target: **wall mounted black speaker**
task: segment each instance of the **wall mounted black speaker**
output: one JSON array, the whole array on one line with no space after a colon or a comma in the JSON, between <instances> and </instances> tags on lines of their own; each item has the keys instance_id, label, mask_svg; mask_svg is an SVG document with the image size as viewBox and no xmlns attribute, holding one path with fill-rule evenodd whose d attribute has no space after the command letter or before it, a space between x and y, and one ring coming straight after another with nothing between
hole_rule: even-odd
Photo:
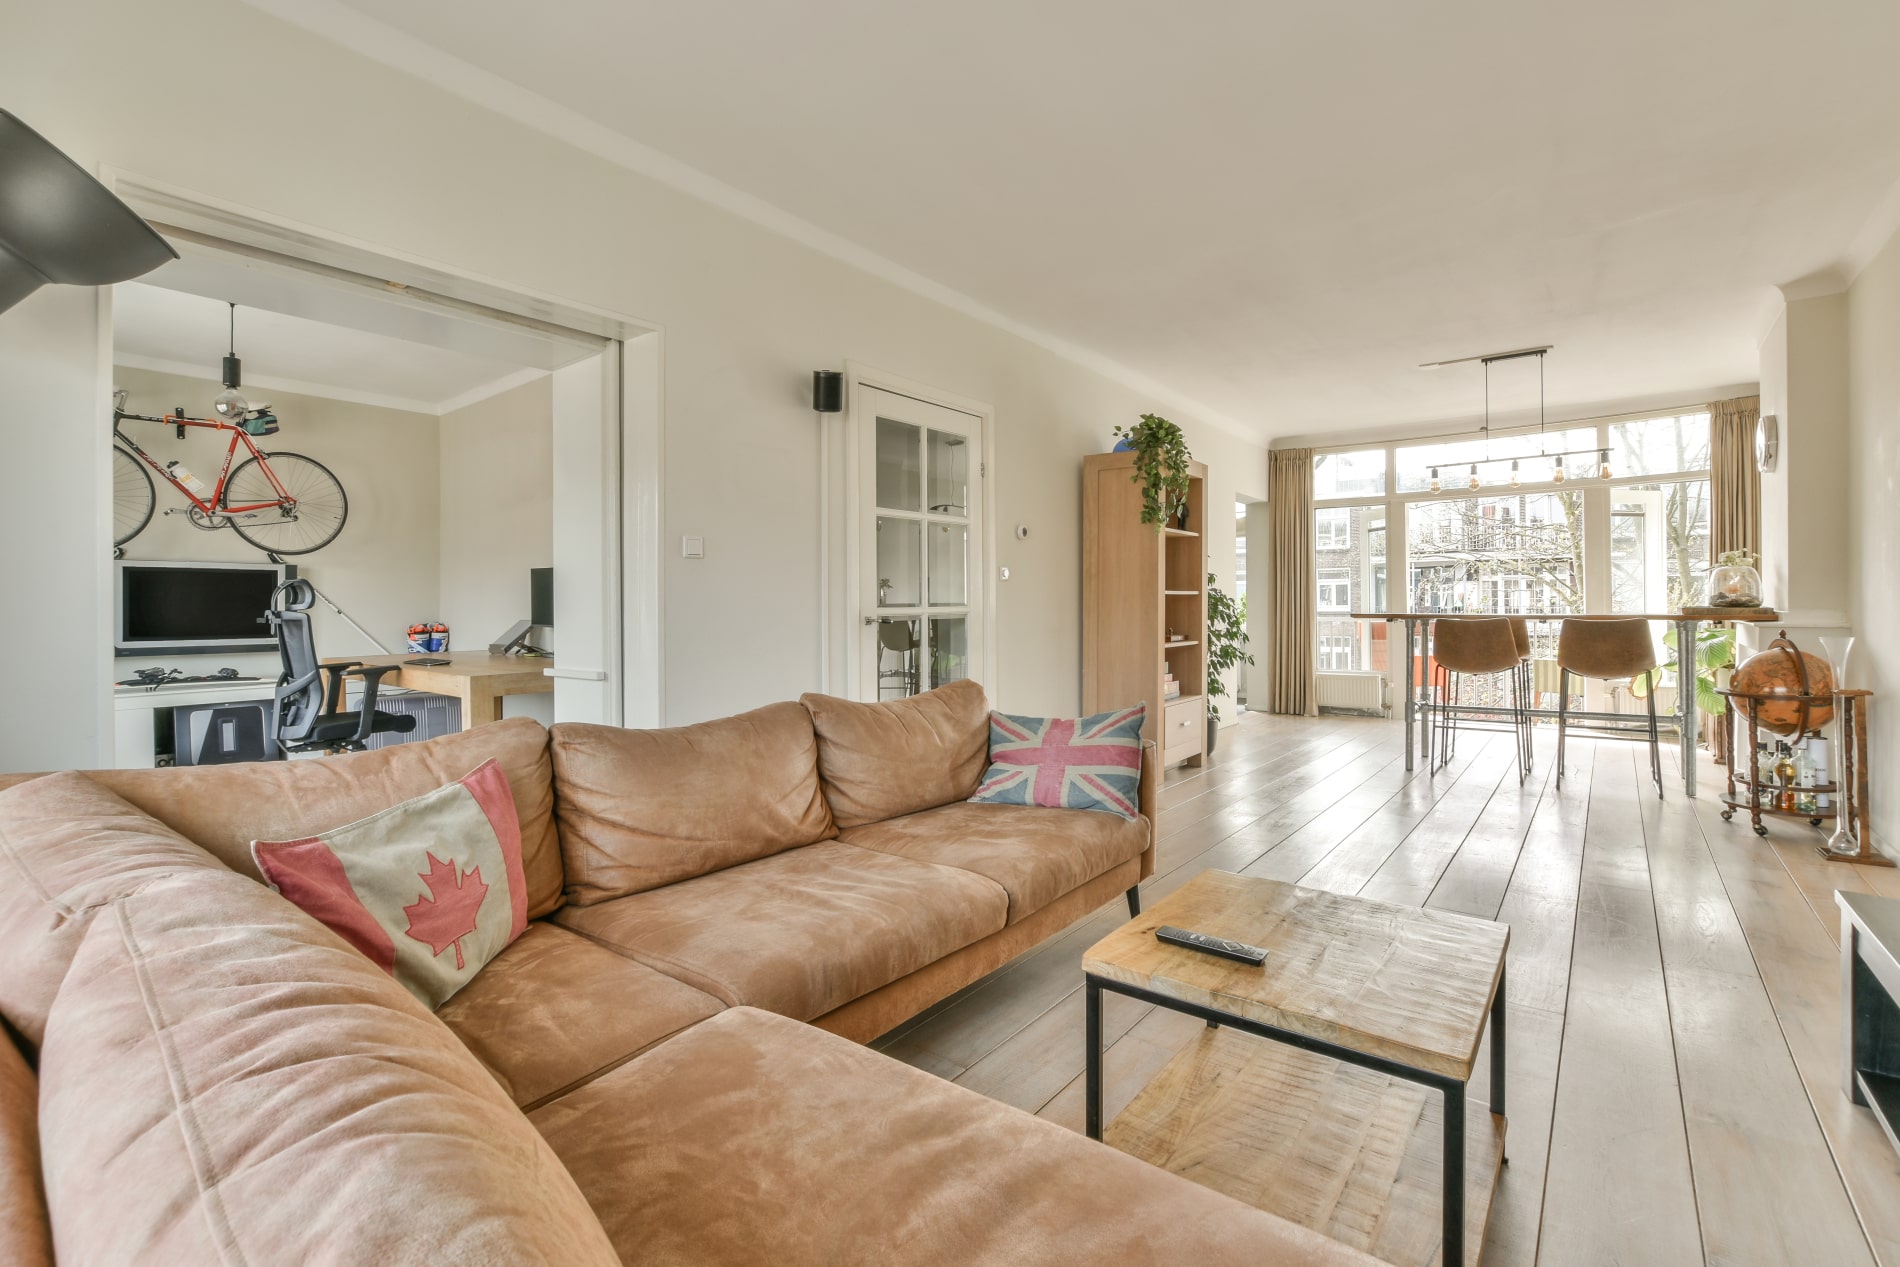
<instances>
[{"instance_id":1,"label":"wall mounted black speaker","mask_svg":"<svg viewBox=\"0 0 1900 1267\"><path fill-rule=\"evenodd\" d=\"M820 413L840 413L843 409L844 384L842 372L833 370L815 370L813 374L813 409Z\"/></svg>"},{"instance_id":2,"label":"wall mounted black speaker","mask_svg":"<svg viewBox=\"0 0 1900 1267\"><path fill-rule=\"evenodd\" d=\"M129 280L177 257L175 251L126 205L77 164L10 113L0 109L0 313L47 283L97 286Z\"/></svg>"}]
</instances>

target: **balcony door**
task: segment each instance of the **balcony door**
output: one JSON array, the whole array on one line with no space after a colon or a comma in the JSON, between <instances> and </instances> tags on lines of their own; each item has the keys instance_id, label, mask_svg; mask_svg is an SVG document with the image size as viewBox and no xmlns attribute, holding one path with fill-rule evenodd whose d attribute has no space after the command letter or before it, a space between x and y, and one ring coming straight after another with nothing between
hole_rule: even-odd
<instances>
[{"instance_id":1,"label":"balcony door","mask_svg":"<svg viewBox=\"0 0 1900 1267\"><path fill-rule=\"evenodd\" d=\"M982 419L975 415L866 386L857 408L858 533L858 699L900 699L970 675L983 663L984 609Z\"/></svg>"}]
</instances>

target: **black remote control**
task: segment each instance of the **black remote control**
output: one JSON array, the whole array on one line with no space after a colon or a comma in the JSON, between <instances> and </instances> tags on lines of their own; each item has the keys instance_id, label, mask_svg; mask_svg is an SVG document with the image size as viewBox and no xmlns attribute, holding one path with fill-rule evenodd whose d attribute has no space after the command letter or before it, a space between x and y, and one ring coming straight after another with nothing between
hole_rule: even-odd
<instances>
[{"instance_id":1,"label":"black remote control","mask_svg":"<svg viewBox=\"0 0 1900 1267\"><path fill-rule=\"evenodd\" d=\"M1166 943L1255 966L1263 965L1269 953L1266 949L1237 941L1185 930L1172 926L1162 926L1156 930L1157 938Z\"/></svg>"}]
</instances>

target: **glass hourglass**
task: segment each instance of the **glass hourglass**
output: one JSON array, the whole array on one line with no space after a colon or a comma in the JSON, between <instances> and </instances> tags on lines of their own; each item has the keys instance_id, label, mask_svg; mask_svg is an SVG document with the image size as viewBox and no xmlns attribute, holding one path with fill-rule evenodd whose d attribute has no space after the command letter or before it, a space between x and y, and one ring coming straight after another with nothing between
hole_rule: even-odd
<instances>
[{"instance_id":1,"label":"glass hourglass","mask_svg":"<svg viewBox=\"0 0 1900 1267\"><path fill-rule=\"evenodd\" d=\"M1855 639L1851 636L1821 637L1821 645L1829 663L1832 682L1835 740L1830 746L1830 780L1834 785L1835 828L1823 847L1825 853L1841 856L1858 856L1863 850L1848 794L1847 781L1847 701L1842 694L1846 687L1846 667Z\"/></svg>"}]
</instances>

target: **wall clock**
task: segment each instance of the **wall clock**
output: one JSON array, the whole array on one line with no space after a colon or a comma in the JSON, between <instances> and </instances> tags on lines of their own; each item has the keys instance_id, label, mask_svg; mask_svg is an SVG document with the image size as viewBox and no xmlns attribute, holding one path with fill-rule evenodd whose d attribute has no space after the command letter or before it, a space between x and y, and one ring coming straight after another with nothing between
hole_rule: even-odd
<instances>
[{"instance_id":1,"label":"wall clock","mask_svg":"<svg viewBox=\"0 0 1900 1267\"><path fill-rule=\"evenodd\" d=\"M1777 467L1779 444L1777 416L1770 414L1761 414L1755 432L1755 456L1759 471L1772 473Z\"/></svg>"}]
</instances>

